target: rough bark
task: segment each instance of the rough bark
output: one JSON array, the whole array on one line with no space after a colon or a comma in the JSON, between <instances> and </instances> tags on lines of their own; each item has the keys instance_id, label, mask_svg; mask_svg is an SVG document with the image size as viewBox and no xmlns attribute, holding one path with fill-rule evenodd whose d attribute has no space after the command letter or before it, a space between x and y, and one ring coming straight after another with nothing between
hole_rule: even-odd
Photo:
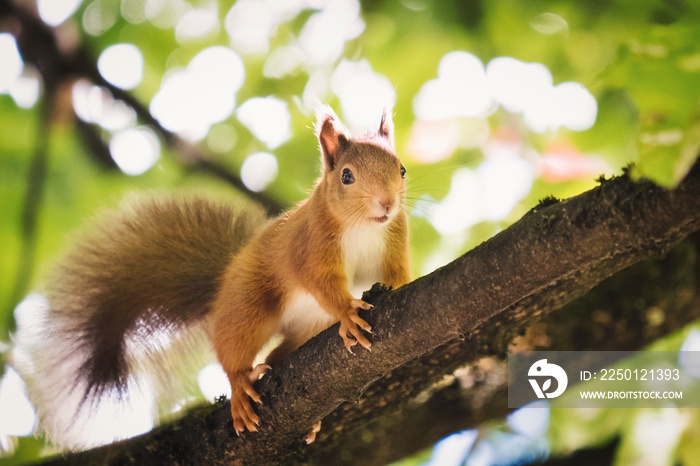
<instances>
[{"instance_id":1,"label":"rough bark","mask_svg":"<svg viewBox=\"0 0 700 466\"><path fill-rule=\"evenodd\" d=\"M371 398L364 398L359 404L373 403L372 415L353 429L346 429L328 439L322 439L326 431L334 431L334 422L342 422L348 415L344 410L357 410L358 406L349 404L331 414L324 422L324 431L319 442L310 447L309 458L315 464L355 464L361 457L363 465L387 464L429 447L445 436L464 429L474 428L489 420L502 419L508 414L506 363L491 346L509 342L508 349L523 351L533 350L582 351L621 351L636 350L669 334L700 318L700 231L671 249L666 258L648 260L630 267L607 279L585 295L550 314L542 314L521 322L513 319L516 307L504 311L500 316L485 323L474 337L464 341L451 343L458 349L453 354L470 355L468 361L436 385L408 398L403 405L391 401L383 411ZM410 380L407 365L392 372L392 379ZM386 380L381 380L371 389L380 393L386 390ZM422 369L417 365L413 369L417 378ZM457 366L464 356L459 356L452 363ZM443 364L447 370L453 364Z\"/></svg>"},{"instance_id":2,"label":"rough bark","mask_svg":"<svg viewBox=\"0 0 700 466\"><path fill-rule=\"evenodd\" d=\"M397 290L372 296L376 308L362 315L374 327L372 352L361 350L349 355L340 342L335 325L305 344L282 365L255 384L265 404L259 411L262 422L260 432L234 436L227 404L211 410L203 409L142 437L67 458L69 463L84 464L89 461L117 464L210 464L285 463L308 461L321 450L342 441L343 436L405 402L463 364L487 355L503 357L513 337L526 329L528 320L564 306L613 274L641 260L659 256L700 226L700 164L696 164L687 179L675 190L664 190L647 181L631 182L627 175L604 181L597 188L570 199L536 207L515 224L448 265ZM325 417L326 426L313 447L305 448L302 438L312 424ZM498 403L503 394L495 390L494 405L488 416L504 410Z\"/></svg>"}]
</instances>

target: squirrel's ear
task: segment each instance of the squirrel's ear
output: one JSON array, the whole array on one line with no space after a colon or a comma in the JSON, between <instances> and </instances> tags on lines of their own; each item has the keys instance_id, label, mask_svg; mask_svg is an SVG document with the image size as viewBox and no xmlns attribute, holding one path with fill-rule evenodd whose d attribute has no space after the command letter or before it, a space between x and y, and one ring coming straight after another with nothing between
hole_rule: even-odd
<instances>
[{"instance_id":1,"label":"squirrel's ear","mask_svg":"<svg viewBox=\"0 0 700 466\"><path fill-rule=\"evenodd\" d=\"M394 146L394 126L392 118L393 116L392 112L385 107L382 116L378 130L378 135L386 141L392 149Z\"/></svg>"},{"instance_id":2,"label":"squirrel's ear","mask_svg":"<svg viewBox=\"0 0 700 466\"><path fill-rule=\"evenodd\" d=\"M325 168L332 171L336 168L339 151L347 145L348 141L345 130L335 114L329 107L321 107L317 112L316 133L319 140L322 156Z\"/></svg>"}]
</instances>

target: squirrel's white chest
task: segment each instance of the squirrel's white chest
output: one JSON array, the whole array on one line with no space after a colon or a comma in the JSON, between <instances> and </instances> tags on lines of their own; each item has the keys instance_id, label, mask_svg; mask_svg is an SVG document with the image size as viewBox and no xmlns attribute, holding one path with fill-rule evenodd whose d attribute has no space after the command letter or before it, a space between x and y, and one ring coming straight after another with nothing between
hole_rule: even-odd
<instances>
[{"instance_id":1,"label":"squirrel's white chest","mask_svg":"<svg viewBox=\"0 0 700 466\"><path fill-rule=\"evenodd\" d=\"M288 302L282 315L281 328L286 331L293 329L304 329L310 336L315 334L333 324L337 320L331 314L325 311L311 294L303 291L297 291Z\"/></svg>"},{"instance_id":2,"label":"squirrel's white chest","mask_svg":"<svg viewBox=\"0 0 700 466\"><path fill-rule=\"evenodd\" d=\"M341 246L347 279L348 289L353 297L360 299L363 291L368 290L374 283L383 281L382 265L385 248L384 235L385 229L378 225L362 225L346 230L341 239ZM309 330L310 336L333 324L336 320L332 315L322 309L314 297L307 292L297 291L288 301L283 313L281 325L283 329L302 328Z\"/></svg>"},{"instance_id":3,"label":"squirrel's white chest","mask_svg":"<svg viewBox=\"0 0 700 466\"><path fill-rule=\"evenodd\" d=\"M353 297L360 299L363 291L368 290L374 283L383 281L383 258L386 250L385 239L386 230L382 225L361 224L344 230L341 240L341 246L344 256L345 271L349 290Z\"/></svg>"}]
</instances>

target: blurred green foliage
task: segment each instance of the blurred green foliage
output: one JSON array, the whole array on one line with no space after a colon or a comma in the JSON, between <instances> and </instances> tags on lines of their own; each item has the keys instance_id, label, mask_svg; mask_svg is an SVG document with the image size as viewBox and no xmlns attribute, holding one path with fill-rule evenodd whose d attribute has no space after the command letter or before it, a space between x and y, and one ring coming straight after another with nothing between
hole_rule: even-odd
<instances>
[{"instance_id":1,"label":"blurred green foliage","mask_svg":"<svg viewBox=\"0 0 700 466\"><path fill-rule=\"evenodd\" d=\"M558 144L572 148L578 156L594 156L604 162L607 176L634 162L634 173L670 187L677 183L696 159L700 145L700 27L700 3L689 0L641 0L549 1L487 0L468 1L389 0L362 2L360 14L365 26L363 33L346 43L341 57L352 60L367 59L374 71L386 77L396 89L395 115L397 150L409 171L409 209L417 208L411 222L414 277L453 258L503 229L549 194L563 199L593 187L596 174L589 170L560 179L548 178L536 169L534 183L509 214L498 220L484 220L457 235L441 235L422 214L418 198L440 201L448 194L455 171L464 167L475 171L486 158L484 145L458 146L444 160L428 164L411 155L410 142L415 122L414 99L426 82L436 77L439 62L448 51L466 50L486 64L492 59L505 56L545 65L551 72L554 85L571 80L582 84L598 101L595 126L581 133L562 128L539 133L529 130L519 115L500 109L487 116L491 141L504 128L517 135L523 146L522 156L537 158ZM9 95L0 95L0 238L4 253L0 266L0 348L5 356L10 345L15 297L41 288L41 277L71 237L71 232L106 206L114 205L126 192L150 189L192 189L213 191L222 195L237 195L227 183L186 166L172 149L161 144L161 158L149 171L135 178L97 161L77 130L71 104L69 83L64 83L57 98L50 134L38 134L42 98L30 109L20 109ZM120 14L124 0L84 0L78 10L55 32L85 46L96 57L112 43L135 43L144 57L143 81L130 93L147 107L168 71L186 66L197 53L211 45L230 45L223 24L230 2L216 3L220 28L200 39L178 43L173 27L159 28L147 20L134 25ZM318 173L317 144L310 129L314 116L299 102L310 76L303 67L281 78L266 77L263 72L268 55L243 55L246 70L245 83L235 98L239 104L254 96L274 96L287 103L291 118L291 139L271 151L278 160L278 176L265 192L289 207L305 197ZM31 283L18 294L16 278L24 236L23 219L31 157L39 141L49 137L48 169L37 219L35 252ZM269 150L233 115L218 125L235 134L235 147L216 158L236 174L248 154ZM270 41L270 52L294 42L316 9L309 7L280 24ZM86 10L99 2L104 14L116 14L116 22L99 35L90 35L82 28ZM600 426L622 426L619 413L606 413L607 418L583 426L584 443L600 441L609 429ZM16 445L17 459L30 457L38 451L35 443L26 438ZM463 117L455 119L462 132L472 131L476 120ZM327 92L326 100L344 117L338 96ZM568 422L568 414L552 413L552 424ZM207 1L188 0L186 7L206 7ZM552 447L566 449L567 445L554 434ZM97 128L106 145L111 132ZM338 59L326 67L330 73L338 63ZM685 434L693 441L697 432ZM206 139L199 145L207 152Z\"/></svg>"}]
</instances>

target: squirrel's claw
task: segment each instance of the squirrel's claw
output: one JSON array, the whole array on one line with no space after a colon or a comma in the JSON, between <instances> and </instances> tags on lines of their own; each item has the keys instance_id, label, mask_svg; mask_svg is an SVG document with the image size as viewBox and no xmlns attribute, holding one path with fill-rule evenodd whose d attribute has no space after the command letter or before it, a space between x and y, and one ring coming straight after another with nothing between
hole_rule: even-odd
<instances>
[{"instance_id":1,"label":"squirrel's claw","mask_svg":"<svg viewBox=\"0 0 700 466\"><path fill-rule=\"evenodd\" d=\"M306 435L305 440L307 444L310 444L314 442L316 437L316 434L320 431L321 427L321 421L319 421L315 424L314 424L308 434Z\"/></svg>"},{"instance_id":2,"label":"squirrel's claw","mask_svg":"<svg viewBox=\"0 0 700 466\"><path fill-rule=\"evenodd\" d=\"M357 308L370 309L372 305L360 300L354 299L351 303L351 307L340 320L340 324L339 333L343 340L347 349L351 352L351 347L358 343L363 347L369 350L371 346L371 342L363 335L362 330L371 332L371 326L357 315Z\"/></svg>"},{"instance_id":3,"label":"squirrel's claw","mask_svg":"<svg viewBox=\"0 0 700 466\"><path fill-rule=\"evenodd\" d=\"M357 343L354 339L348 338L347 336L343 337L344 343L344 344L346 348L350 354L355 355L355 354L352 349L352 347Z\"/></svg>"},{"instance_id":4,"label":"squirrel's claw","mask_svg":"<svg viewBox=\"0 0 700 466\"><path fill-rule=\"evenodd\" d=\"M232 385L231 406L231 412L235 431L238 436L246 430L253 432L258 432L257 426L260 422L260 418L255 412L251 404L251 400L258 404L263 404L259 394L253 389L252 385L257 378L271 369L269 365L263 364L259 364L248 373L240 373L234 377L229 377Z\"/></svg>"}]
</instances>

